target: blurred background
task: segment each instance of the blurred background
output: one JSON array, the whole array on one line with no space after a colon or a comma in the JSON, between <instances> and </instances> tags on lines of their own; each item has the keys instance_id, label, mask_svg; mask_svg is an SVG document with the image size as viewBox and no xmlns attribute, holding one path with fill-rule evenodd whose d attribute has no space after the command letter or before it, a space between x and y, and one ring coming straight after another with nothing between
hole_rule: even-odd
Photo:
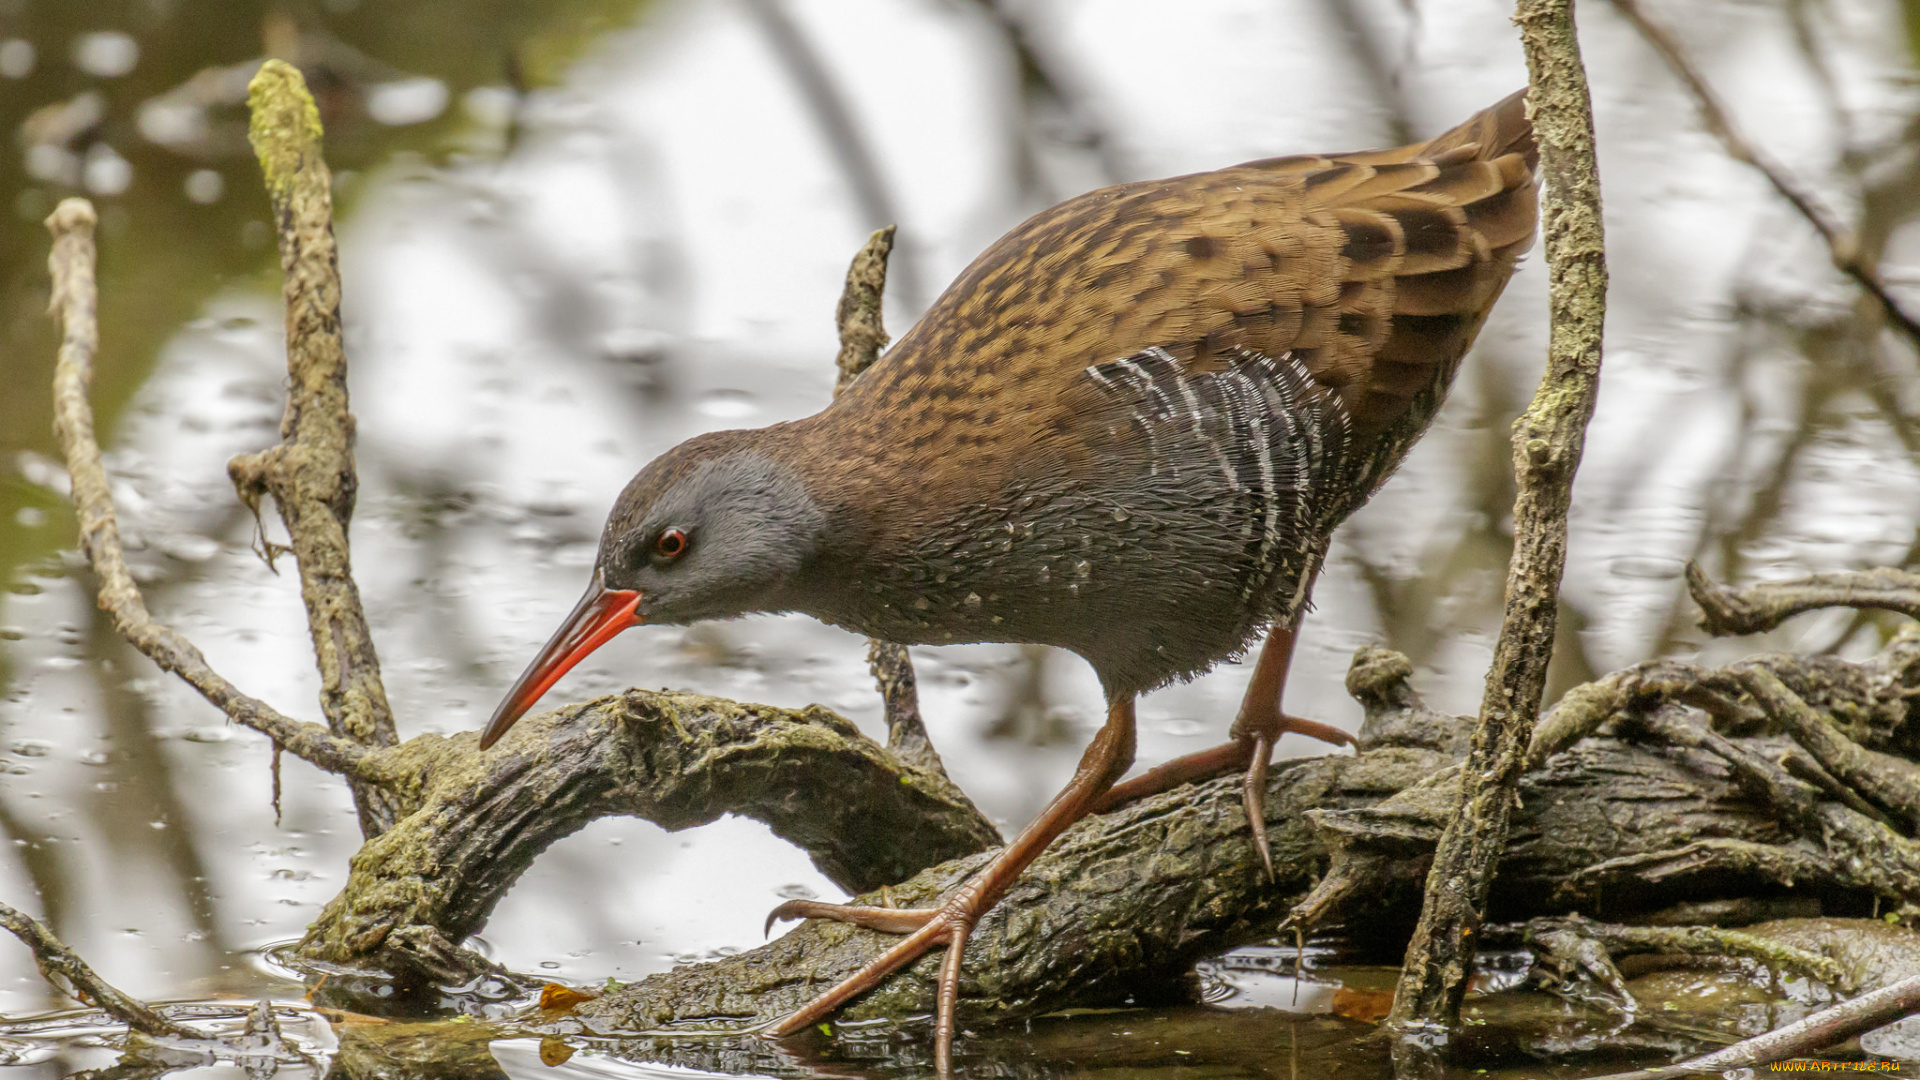
<instances>
[{"instance_id":1,"label":"blurred background","mask_svg":"<svg viewBox=\"0 0 1920 1080\"><path fill-rule=\"evenodd\" d=\"M284 371L274 236L244 133L244 84L265 55L298 63L319 96L336 185L361 484L353 554L403 735L474 729L584 587L604 510L635 468L693 432L795 418L824 406L832 384L833 312L847 262L873 227L900 224L886 314L896 337L979 250L1029 213L1093 187L1281 154L1396 144L1439 132L1526 82L1506 0L308 0L0 0L0 279L0 898L40 916L126 990L164 999L300 992L258 950L296 936L341 885L358 836L344 786L289 757L279 822L270 803L269 748L120 643L91 601L50 427L45 215L62 196L85 193L100 207L102 349L93 394L131 556L156 616L186 633L241 688L299 717L320 715L296 581L262 564L224 462L276 440ZM1728 158L1662 60L1606 1L1579 9L1600 139L1612 283L1603 392L1578 485L1553 693L1647 656L1784 649L1870 654L1887 629L1874 615L1802 616L1765 641L1703 642L1680 576L1687 558L1738 581L1912 561L1920 522L1920 379L1913 347L1836 271L1819 236L1753 170ZM1438 708L1474 711L1496 629L1510 541L1508 427L1537 382L1546 344L1545 270L1536 250L1507 291L1433 429L1394 481L1337 536L1295 664L1288 709L1354 727L1359 712L1341 688L1349 655L1367 642L1405 650ZM1920 90L1913 0L1649 0L1757 143L1853 225L1896 292L1920 307ZM803 858L755 823L731 820L680 835L623 819L597 823L547 852L486 927L482 948L515 969L591 984L758 944L761 916L784 897L839 895ZM955 779L1009 832L1060 787L1101 715L1097 683L1074 656L1002 645L915 650L928 726ZM569 700L633 685L671 686L789 706L820 702L884 734L860 639L798 617L628 632L560 685ZM1248 672L1234 664L1142 702L1142 766L1222 741ZM57 1007L25 951L0 940L0 1012Z\"/></svg>"}]
</instances>

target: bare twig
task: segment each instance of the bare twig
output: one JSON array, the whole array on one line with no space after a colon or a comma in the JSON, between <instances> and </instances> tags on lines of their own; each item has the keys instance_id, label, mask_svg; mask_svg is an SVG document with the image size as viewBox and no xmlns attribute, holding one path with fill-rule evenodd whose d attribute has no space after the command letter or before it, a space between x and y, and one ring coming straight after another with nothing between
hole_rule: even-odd
<instances>
[{"instance_id":1,"label":"bare twig","mask_svg":"<svg viewBox=\"0 0 1920 1080\"><path fill-rule=\"evenodd\" d=\"M362 775L369 751L351 741L334 736L318 724L294 720L242 692L210 668L200 651L176 631L153 621L126 564L87 395L98 338L93 231L96 219L92 205L83 199L64 200L46 222L55 240L49 263L53 284L52 309L63 322L63 337L54 379L55 431L68 465L82 546L99 581L98 605L111 616L120 634L162 668L179 676L234 721L264 734L289 751L323 769L351 776Z\"/></svg>"},{"instance_id":2,"label":"bare twig","mask_svg":"<svg viewBox=\"0 0 1920 1080\"><path fill-rule=\"evenodd\" d=\"M98 1007L135 1030L151 1036L202 1039L207 1036L166 1017L148 1005L108 984L85 961L62 942L43 924L6 904L0 903L0 925L17 937L31 949L42 974L57 986L56 975L69 985L62 990L85 1004Z\"/></svg>"},{"instance_id":3,"label":"bare twig","mask_svg":"<svg viewBox=\"0 0 1920 1080\"><path fill-rule=\"evenodd\" d=\"M1699 1074L1719 1074L1739 1069L1756 1068L1774 1062L1810 1054L1885 1025L1920 1010L1920 976L1913 976L1829 1008L1797 1022L1693 1059L1667 1066L1609 1075L1595 1080L1662 1080Z\"/></svg>"},{"instance_id":4,"label":"bare twig","mask_svg":"<svg viewBox=\"0 0 1920 1080\"><path fill-rule=\"evenodd\" d=\"M249 86L250 139L261 164L278 226L284 285L290 391L281 426L282 442L262 452L234 457L228 470L240 496L257 515L260 498L272 495L291 539L322 683L321 704L332 733L367 746L388 748L398 742L374 647L350 566L349 527L358 486L353 460L354 420L350 413L339 310L340 290L328 171L320 153L321 132L317 109L297 68L272 59L264 64ZM363 834L370 839L391 826L398 810L386 793L350 779Z\"/></svg>"},{"instance_id":5,"label":"bare twig","mask_svg":"<svg viewBox=\"0 0 1920 1080\"><path fill-rule=\"evenodd\" d=\"M1762 583L1736 589L1715 583L1695 562L1689 562L1685 571L1689 591L1702 610L1701 626L1716 637L1769 632L1790 617L1806 612L1833 607L1889 610L1920 620L1920 576L1891 566L1855 572L1818 574L1789 581Z\"/></svg>"},{"instance_id":6,"label":"bare twig","mask_svg":"<svg viewBox=\"0 0 1920 1080\"><path fill-rule=\"evenodd\" d=\"M882 302L896 229L892 225L874 232L850 265L836 315L840 346L836 359L837 375L834 393L836 397L873 363L889 340L883 324ZM927 734L918 706L917 681L906 647L877 639L869 639L868 663L884 699L889 749L908 764L945 777L944 767Z\"/></svg>"},{"instance_id":7,"label":"bare twig","mask_svg":"<svg viewBox=\"0 0 1920 1080\"><path fill-rule=\"evenodd\" d=\"M1505 613L1461 785L1460 812L1451 818L1434 854L1421 918L1407 952L1392 1016L1396 1070L1403 1075L1437 1071L1447 1035L1455 1023L1495 866L1504 848L1509 818L1541 700L1557 627L1558 591L1564 565L1571 489L1597 393L1607 280L1590 100L1569 0L1520 0L1516 14L1531 75L1531 110L1545 181L1542 218L1550 285L1551 325L1547 369L1531 405L1513 427L1513 461L1518 490L1514 508L1514 552L1509 566Z\"/></svg>"},{"instance_id":8,"label":"bare twig","mask_svg":"<svg viewBox=\"0 0 1920 1080\"><path fill-rule=\"evenodd\" d=\"M1915 345L1920 347L1920 324L1899 305L1870 261L1863 256L1858 237L1809 191L1776 162L1745 138L1674 36L1667 29L1647 17L1636 0L1613 0L1614 6L1646 38L1690 91L1705 123L1730 156L1760 171L1772 186L1817 230L1829 248L1834 267L1852 278L1879 302L1891 322Z\"/></svg>"}]
</instances>

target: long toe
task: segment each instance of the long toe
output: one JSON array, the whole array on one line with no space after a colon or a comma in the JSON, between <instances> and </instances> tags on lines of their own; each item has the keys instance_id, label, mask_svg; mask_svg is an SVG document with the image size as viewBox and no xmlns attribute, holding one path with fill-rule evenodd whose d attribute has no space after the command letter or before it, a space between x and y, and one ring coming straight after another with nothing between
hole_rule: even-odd
<instances>
[{"instance_id":1,"label":"long toe","mask_svg":"<svg viewBox=\"0 0 1920 1080\"><path fill-rule=\"evenodd\" d=\"M1358 742L1354 735L1340 728L1321 722L1290 715L1282 714L1276 733L1276 742L1278 733L1293 732L1333 745L1344 745L1358 747Z\"/></svg>"},{"instance_id":2,"label":"long toe","mask_svg":"<svg viewBox=\"0 0 1920 1080\"><path fill-rule=\"evenodd\" d=\"M895 908L863 905L838 904L807 900L790 900L779 905L768 914L764 932L769 933L776 922L788 920L825 919L849 923L885 933L910 934L920 929L940 913L940 909Z\"/></svg>"},{"instance_id":3,"label":"long toe","mask_svg":"<svg viewBox=\"0 0 1920 1080\"><path fill-rule=\"evenodd\" d=\"M1245 766L1252 745L1248 740L1236 740L1174 759L1114 786L1094 804L1091 813L1106 813L1138 800L1170 790L1181 785L1205 780L1239 771Z\"/></svg>"},{"instance_id":4,"label":"long toe","mask_svg":"<svg viewBox=\"0 0 1920 1080\"><path fill-rule=\"evenodd\" d=\"M996 903L1023 870L1064 831L1087 814L1131 762L1134 751L1134 699L1125 696L1110 703L1108 720L1089 746L1067 787L983 868L973 874L936 913L931 913L920 927L850 977L766 1030L765 1035L776 1038L798 1032L829 1015L842 1004L874 987L939 943L954 950L943 966L940 984L936 1046L938 1072L948 1073L962 950L974 925ZM900 925L895 909L867 909L849 921L858 921L876 911L892 925ZM830 917L847 917L849 910L832 904L808 909L827 912Z\"/></svg>"}]
</instances>

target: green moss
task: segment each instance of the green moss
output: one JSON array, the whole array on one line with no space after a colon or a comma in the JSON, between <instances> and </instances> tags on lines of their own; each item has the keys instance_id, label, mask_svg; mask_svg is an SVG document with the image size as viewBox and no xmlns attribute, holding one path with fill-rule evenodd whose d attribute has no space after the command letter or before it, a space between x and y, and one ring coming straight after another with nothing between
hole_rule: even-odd
<instances>
[{"instance_id":1,"label":"green moss","mask_svg":"<svg viewBox=\"0 0 1920 1080\"><path fill-rule=\"evenodd\" d=\"M267 61L249 84L249 138L263 170L271 197L277 206L290 198L293 184L308 157L318 153L322 130L318 109L298 69L278 59Z\"/></svg>"}]
</instances>

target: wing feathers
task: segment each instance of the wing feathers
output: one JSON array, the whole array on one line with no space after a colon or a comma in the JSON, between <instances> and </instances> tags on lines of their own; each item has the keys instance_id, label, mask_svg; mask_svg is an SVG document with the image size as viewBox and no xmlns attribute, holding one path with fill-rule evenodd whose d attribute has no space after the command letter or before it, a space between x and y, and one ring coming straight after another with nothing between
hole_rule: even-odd
<instances>
[{"instance_id":1,"label":"wing feathers","mask_svg":"<svg viewBox=\"0 0 1920 1080\"><path fill-rule=\"evenodd\" d=\"M1323 169L1302 176L1305 194L1324 209L1307 211L1307 221L1326 221L1339 230L1344 285L1337 324L1330 329L1307 316L1298 353L1320 383L1341 389L1361 434L1376 434L1405 422L1411 410L1429 416L1474 332L1531 241L1537 218L1537 194L1533 171L1537 156L1522 94L1516 94L1427 143L1385 151L1322 156Z\"/></svg>"}]
</instances>

